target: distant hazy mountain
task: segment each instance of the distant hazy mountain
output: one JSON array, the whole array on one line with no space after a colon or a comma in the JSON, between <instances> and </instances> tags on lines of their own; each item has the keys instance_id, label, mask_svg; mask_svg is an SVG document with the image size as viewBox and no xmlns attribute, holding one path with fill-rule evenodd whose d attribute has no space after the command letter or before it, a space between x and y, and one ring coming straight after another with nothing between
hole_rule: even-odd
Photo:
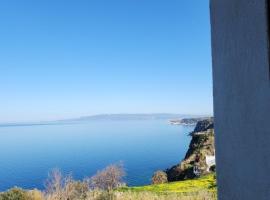
<instances>
[{"instance_id":1,"label":"distant hazy mountain","mask_svg":"<svg viewBox=\"0 0 270 200\"><path fill-rule=\"evenodd\" d=\"M201 117L197 115L176 114L163 113L159 113L157 114L106 114L98 115L86 116L78 118L50 121L37 122L19 123L0 123L0 126L28 126L45 125L66 124L83 122L87 121L98 120L166 120L179 119L197 117Z\"/></svg>"},{"instance_id":2,"label":"distant hazy mountain","mask_svg":"<svg viewBox=\"0 0 270 200\"><path fill-rule=\"evenodd\" d=\"M167 120L178 118L191 117L192 115L174 114L162 113L158 113L160 114L109 114L97 115L81 117L77 119L72 119L75 120L85 121L90 120L152 120L162 119Z\"/></svg>"}]
</instances>

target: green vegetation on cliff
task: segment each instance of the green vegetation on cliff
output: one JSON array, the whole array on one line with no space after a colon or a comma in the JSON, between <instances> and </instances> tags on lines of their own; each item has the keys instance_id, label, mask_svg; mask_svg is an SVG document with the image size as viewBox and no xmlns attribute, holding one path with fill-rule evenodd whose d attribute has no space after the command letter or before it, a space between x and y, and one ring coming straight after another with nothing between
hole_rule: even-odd
<instances>
[{"instance_id":1,"label":"green vegetation on cliff","mask_svg":"<svg viewBox=\"0 0 270 200\"><path fill-rule=\"evenodd\" d=\"M136 199L145 200L168 200L172 199L177 200L217 200L217 191L215 174L210 174L197 179L174 182L156 185L152 185L136 187L128 187L122 188L117 190L119 195L123 197L125 196L130 200L138 200Z\"/></svg>"},{"instance_id":2,"label":"green vegetation on cliff","mask_svg":"<svg viewBox=\"0 0 270 200\"><path fill-rule=\"evenodd\" d=\"M162 184L156 185L151 185L136 187L129 187L121 188L120 191L145 192L151 192L167 194L170 193L184 193L182 194L194 193L202 191L206 191L215 193L216 191L216 181L215 174L210 174L200 178L191 180L187 180L181 181Z\"/></svg>"}]
</instances>

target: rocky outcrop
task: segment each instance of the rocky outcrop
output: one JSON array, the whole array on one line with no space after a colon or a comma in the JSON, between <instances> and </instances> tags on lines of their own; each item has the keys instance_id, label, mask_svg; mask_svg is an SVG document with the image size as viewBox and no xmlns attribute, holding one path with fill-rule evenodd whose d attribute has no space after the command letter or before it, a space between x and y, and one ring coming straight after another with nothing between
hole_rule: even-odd
<instances>
[{"instance_id":1,"label":"rocky outcrop","mask_svg":"<svg viewBox=\"0 0 270 200\"><path fill-rule=\"evenodd\" d=\"M207 174L215 170L215 163L214 132L214 127L213 118L209 118L198 122L193 132L191 133L192 139L190 143L189 148L183 161L179 164L167 170L166 171L168 177L168 181L176 181L195 178L196 177Z\"/></svg>"},{"instance_id":2,"label":"rocky outcrop","mask_svg":"<svg viewBox=\"0 0 270 200\"><path fill-rule=\"evenodd\" d=\"M203 117L199 118L188 118L178 119L170 120L170 123L174 125L188 125L186 126L196 125L199 121L203 121L204 120L209 119L209 117Z\"/></svg>"}]
</instances>

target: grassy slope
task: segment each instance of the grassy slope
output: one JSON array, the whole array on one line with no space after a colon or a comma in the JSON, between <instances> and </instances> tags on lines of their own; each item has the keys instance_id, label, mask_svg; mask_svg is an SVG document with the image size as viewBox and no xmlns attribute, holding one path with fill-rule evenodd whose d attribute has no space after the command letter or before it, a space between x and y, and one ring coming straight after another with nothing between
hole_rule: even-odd
<instances>
[{"instance_id":1,"label":"grassy slope","mask_svg":"<svg viewBox=\"0 0 270 200\"><path fill-rule=\"evenodd\" d=\"M201 178L176 182L169 183L165 184L155 185L144 186L136 187L130 187L122 188L121 191L140 192L144 192L165 193L195 193L199 192L203 190L206 190L210 192L216 193L216 182L214 173Z\"/></svg>"}]
</instances>

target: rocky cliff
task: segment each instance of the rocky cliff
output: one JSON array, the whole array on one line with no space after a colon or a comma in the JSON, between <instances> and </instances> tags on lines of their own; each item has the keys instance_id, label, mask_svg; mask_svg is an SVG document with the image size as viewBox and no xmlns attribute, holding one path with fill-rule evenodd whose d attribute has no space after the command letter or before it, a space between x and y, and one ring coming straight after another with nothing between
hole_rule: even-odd
<instances>
[{"instance_id":1,"label":"rocky cliff","mask_svg":"<svg viewBox=\"0 0 270 200\"><path fill-rule=\"evenodd\" d=\"M195 125L199 122L210 118L208 117L201 117L199 118L188 118L178 119L170 120L170 123L176 125Z\"/></svg>"},{"instance_id":2,"label":"rocky cliff","mask_svg":"<svg viewBox=\"0 0 270 200\"><path fill-rule=\"evenodd\" d=\"M183 161L179 164L167 170L166 171L168 177L168 181L176 181L195 178L209 173L215 170L215 163L214 132L214 127L213 118L209 118L198 122L194 130L191 134L192 139L190 143L189 148Z\"/></svg>"}]
</instances>

